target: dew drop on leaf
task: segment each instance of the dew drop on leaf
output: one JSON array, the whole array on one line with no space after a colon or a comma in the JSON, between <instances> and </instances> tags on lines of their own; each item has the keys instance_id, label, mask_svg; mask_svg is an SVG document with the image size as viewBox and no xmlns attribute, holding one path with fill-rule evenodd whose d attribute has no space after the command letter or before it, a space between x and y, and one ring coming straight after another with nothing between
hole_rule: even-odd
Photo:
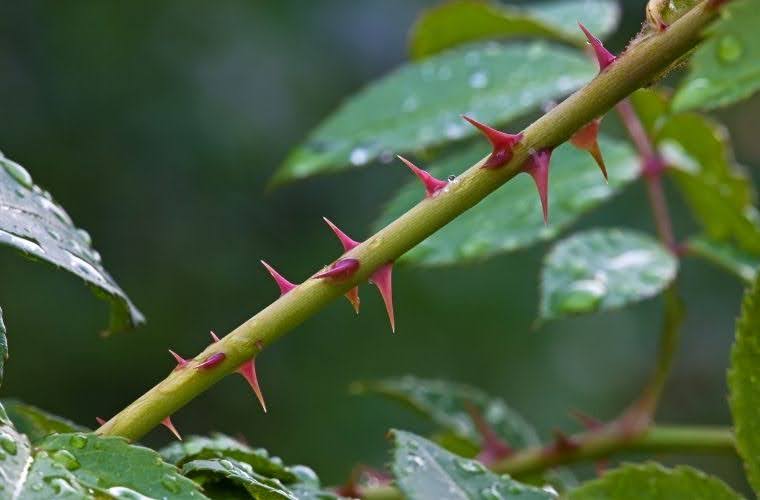
<instances>
[{"instance_id":1,"label":"dew drop on leaf","mask_svg":"<svg viewBox=\"0 0 760 500\"><path fill-rule=\"evenodd\" d=\"M162 477L161 482L162 486L170 492L173 493L179 493L182 487L178 483L176 477L168 474L167 474Z\"/></svg>"},{"instance_id":2,"label":"dew drop on leaf","mask_svg":"<svg viewBox=\"0 0 760 500\"><path fill-rule=\"evenodd\" d=\"M737 61L742 55L743 49L741 41L733 35L726 35L719 41L717 46L718 56L721 61L725 63L732 63Z\"/></svg>"},{"instance_id":3,"label":"dew drop on leaf","mask_svg":"<svg viewBox=\"0 0 760 500\"><path fill-rule=\"evenodd\" d=\"M62 465L68 470L75 470L79 468L80 464L76 458L72 453L64 449L54 451L56 452L52 453L51 458L58 463Z\"/></svg>"},{"instance_id":4,"label":"dew drop on leaf","mask_svg":"<svg viewBox=\"0 0 760 500\"><path fill-rule=\"evenodd\" d=\"M74 434L70 439L70 445L75 448L80 449L84 448L86 445L88 440L86 436L82 434Z\"/></svg>"},{"instance_id":5,"label":"dew drop on leaf","mask_svg":"<svg viewBox=\"0 0 760 500\"><path fill-rule=\"evenodd\" d=\"M27 188L32 188L33 184L32 177L26 169L20 165L10 160L3 158L0 161L8 174L15 179L18 183Z\"/></svg>"},{"instance_id":6,"label":"dew drop on leaf","mask_svg":"<svg viewBox=\"0 0 760 500\"><path fill-rule=\"evenodd\" d=\"M17 445L15 441L14 441L12 437L4 433L0 434L0 446L6 452L11 455L16 455L17 451Z\"/></svg>"}]
</instances>

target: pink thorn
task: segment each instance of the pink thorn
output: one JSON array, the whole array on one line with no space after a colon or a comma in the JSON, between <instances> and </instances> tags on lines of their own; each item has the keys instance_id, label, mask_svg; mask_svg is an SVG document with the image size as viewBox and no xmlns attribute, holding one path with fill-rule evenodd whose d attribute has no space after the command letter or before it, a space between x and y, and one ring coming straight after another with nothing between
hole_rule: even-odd
<instances>
[{"instance_id":1,"label":"pink thorn","mask_svg":"<svg viewBox=\"0 0 760 500\"><path fill-rule=\"evenodd\" d=\"M196 366L196 369L209 369L213 368L223 362L226 358L226 354L222 352L217 352L210 355L203 361Z\"/></svg>"},{"instance_id":2,"label":"pink thorn","mask_svg":"<svg viewBox=\"0 0 760 500\"><path fill-rule=\"evenodd\" d=\"M448 186L448 182L436 178L427 172L419 168L410 161L399 155L397 157L418 177L425 187L426 197L432 197L447 186Z\"/></svg>"},{"instance_id":3,"label":"pink thorn","mask_svg":"<svg viewBox=\"0 0 760 500\"><path fill-rule=\"evenodd\" d=\"M352 306L356 314L358 315L360 310L360 306L359 289L358 287L354 287L345 294L345 296Z\"/></svg>"},{"instance_id":4,"label":"pink thorn","mask_svg":"<svg viewBox=\"0 0 760 500\"><path fill-rule=\"evenodd\" d=\"M577 410L573 410L569 413L582 424L585 429L590 430L598 430L604 426L603 422L595 418Z\"/></svg>"},{"instance_id":5,"label":"pink thorn","mask_svg":"<svg viewBox=\"0 0 760 500\"><path fill-rule=\"evenodd\" d=\"M173 356L177 363L177 367L174 369L179 369L183 368L188 364L188 360L187 360L183 358L175 352L170 349L169 348L169 353Z\"/></svg>"},{"instance_id":6,"label":"pink thorn","mask_svg":"<svg viewBox=\"0 0 760 500\"><path fill-rule=\"evenodd\" d=\"M339 260L332 264L332 265L329 269L314 276L317 279L346 279L355 273L358 269L360 265L359 261L356 259L349 258Z\"/></svg>"},{"instance_id":7,"label":"pink thorn","mask_svg":"<svg viewBox=\"0 0 760 500\"><path fill-rule=\"evenodd\" d=\"M610 65L616 60L616 57L605 48L600 40L588 31L583 24L579 22L578 25L585 35L589 43L592 47L595 53L599 66L600 72L602 71Z\"/></svg>"},{"instance_id":8,"label":"pink thorn","mask_svg":"<svg viewBox=\"0 0 760 500\"><path fill-rule=\"evenodd\" d=\"M598 135L601 119L597 118L582 127L571 136L570 141L575 147L589 152L596 162L603 174L605 180L609 180L606 168L598 142Z\"/></svg>"},{"instance_id":9,"label":"pink thorn","mask_svg":"<svg viewBox=\"0 0 760 500\"><path fill-rule=\"evenodd\" d=\"M482 168L497 168L503 166L511 160L513 153L515 147L523 137L522 132L514 135L502 132L479 122L463 114L463 118L482 132L493 146L493 151Z\"/></svg>"},{"instance_id":10,"label":"pink thorn","mask_svg":"<svg viewBox=\"0 0 760 500\"><path fill-rule=\"evenodd\" d=\"M167 417L161 421L161 424L167 428L179 441L183 441L181 436L173 424L170 417Z\"/></svg>"},{"instance_id":11,"label":"pink thorn","mask_svg":"<svg viewBox=\"0 0 760 500\"><path fill-rule=\"evenodd\" d=\"M255 359L253 358L244 363L236 370L249 384L260 403L265 413L267 412L267 408L264 399L263 395L258 382L255 366Z\"/></svg>"},{"instance_id":12,"label":"pink thorn","mask_svg":"<svg viewBox=\"0 0 760 500\"><path fill-rule=\"evenodd\" d=\"M533 178L537 188L542 207L544 222L548 224L548 182L549 168L552 151L552 148L545 148L533 153L532 153L529 159L523 167L524 171L530 174Z\"/></svg>"},{"instance_id":13,"label":"pink thorn","mask_svg":"<svg viewBox=\"0 0 760 500\"><path fill-rule=\"evenodd\" d=\"M392 277L393 261L378 268L371 276L371 281L378 289L385 304L392 332L395 333L395 318L393 305L392 288Z\"/></svg>"},{"instance_id":14,"label":"pink thorn","mask_svg":"<svg viewBox=\"0 0 760 500\"><path fill-rule=\"evenodd\" d=\"M105 424L106 422L106 420L100 417L97 417L96 415L95 419L98 424L99 425L101 426Z\"/></svg>"},{"instance_id":15,"label":"pink thorn","mask_svg":"<svg viewBox=\"0 0 760 500\"><path fill-rule=\"evenodd\" d=\"M334 224L330 220L323 216L323 219L337 236L346 252L351 250L361 243L352 239L343 232Z\"/></svg>"},{"instance_id":16,"label":"pink thorn","mask_svg":"<svg viewBox=\"0 0 760 500\"><path fill-rule=\"evenodd\" d=\"M210 335L214 343L219 341L220 340L218 336L216 335L214 331L210 331Z\"/></svg>"},{"instance_id":17,"label":"pink thorn","mask_svg":"<svg viewBox=\"0 0 760 500\"><path fill-rule=\"evenodd\" d=\"M281 275L265 261L261 260L261 264L263 265L273 278L280 289L281 295L284 295L298 286L290 282Z\"/></svg>"}]
</instances>

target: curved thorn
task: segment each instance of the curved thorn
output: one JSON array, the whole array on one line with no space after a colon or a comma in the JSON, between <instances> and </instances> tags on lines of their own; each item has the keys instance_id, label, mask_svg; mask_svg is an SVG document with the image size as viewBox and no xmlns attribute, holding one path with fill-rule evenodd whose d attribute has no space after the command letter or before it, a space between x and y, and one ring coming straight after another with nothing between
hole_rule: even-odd
<instances>
[{"instance_id":1,"label":"curved thorn","mask_svg":"<svg viewBox=\"0 0 760 500\"><path fill-rule=\"evenodd\" d=\"M599 65L600 72L602 71L610 65L616 60L616 56L614 55L605 48L601 41L590 32L586 28L582 23L578 22L578 25L586 37L594 52Z\"/></svg>"},{"instance_id":2,"label":"curved thorn","mask_svg":"<svg viewBox=\"0 0 760 500\"><path fill-rule=\"evenodd\" d=\"M168 416L162 420L161 423L164 426L180 441L182 441L182 437L181 436L173 424L171 420L171 417Z\"/></svg>"},{"instance_id":3,"label":"curved thorn","mask_svg":"<svg viewBox=\"0 0 760 500\"><path fill-rule=\"evenodd\" d=\"M432 197L441 190L448 186L448 182L436 178L426 171L421 169L405 158L399 155L396 155L420 180L422 182L426 192L426 197Z\"/></svg>"},{"instance_id":4,"label":"curved thorn","mask_svg":"<svg viewBox=\"0 0 760 500\"><path fill-rule=\"evenodd\" d=\"M349 277L355 273L358 269L360 264L358 260L350 258L348 259L341 259L332 264L330 268L314 276L315 279L344 279Z\"/></svg>"},{"instance_id":5,"label":"curved thorn","mask_svg":"<svg viewBox=\"0 0 760 500\"><path fill-rule=\"evenodd\" d=\"M340 241L343 247L346 252L351 250L360 244L360 242L358 242L349 237L327 218L323 216L323 219L336 235Z\"/></svg>"},{"instance_id":6,"label":"curved thorn","mask_svg":"<svg viewBox=\"0 0 760 500\"><path fill-rule=\"evenodd\" d=\"M175 352L173 350L169 349L169 353L173 356L177 363L177 367L174 369L179 369L183 368L188 364L188 360L187 360L183 358Z\"/></svg>"},{"instance_id":7,"label":"curved thorn","mask_svg":"<svg viewBox=\"0 0 760 500\"><path fill-rule=\"evenodd\" d=\"M267 412L267 408L257 377L255 366L255 358L253 358L244 363L236 370L248 383L255 394L265 413Z\"/></svg>"},{"instance_id":8,"label":"curved thorn","mask_svg":"<svg viewBox=\"0 0 760 500\"><path fill-rule=\"evenodd\" d=\"M491 154L484 164L482 168L497 168L503 166L511 160L513 153L515 147L523 137L523 133L513 134L505 133L481 123L463 114L463 118L482 132L492 145L493 149Z\"/></svg>"},{"instance_id":9,"label":"curved thorn","mask_svg":"<svg viewBox=\"0 0 760 500\"><path fill-rule=\"evenodd\" d=\"M392 288L392 273L393 263L391 262L378 268L371 276L371 282L377 287L384 302L389 319L390 325L393 333L395 333L395 318L393 305Z\"/></svg>"},{"instance_id":10,"label":"curved thorn","mask_svg":"<svg viewBox=\"0 0 760 500\"><path fill-rule=\"evenodd\" d=\"M571 144L578 148L589 152L601 170L606 181L608 178L608 174L598 142L598 135L601 119L597 118L582 127L573 134L570 139Z\"/></svg>"},{"instance_id":11,"label":"curved thorn","mask_svg":"<svg viewBox=\"0 0 760 500\"><path fill-rule=\"evenodd\" d=\"M549 168L552 151L552 148L545 148L531 154L531 156L523 167L524 171L531 175L536 185L542 207L544 222L548 224L548 192L549 186L548 182Z\"/></svg>"},{"instance_id":12,"label":"curved thorn","mask_svg":"<svg viewBox=\"0 0 760 500\"><path fill-rule=\"evenodd\" d=\"M218 342L220 339L215 333L214 331L210 331L210 335L214 343Z\"/></svg>"},{"instance_id":13,"label":"curved thorn","mask_svg":"<svg viewBox=\"0 0 760 500\"><path fill-rule=\"evenodd\" d=\"M215 367L221 363L226 359L226 354L222 352L217 352L210 355L203 361L196 366L196 369L210 369Z\"/></svg>"},{"instance_id":14,"label":"curved thorn","mask_svg":"<svg viewBox=\"0 0 760 500\"><path fill-rule=\"evenodd\" d=\"M359 289L358 287L354 287L345 294L346 298L352 306L356 314L358 315L360 310L360 306Z\"/></svg>"},{"instance_id":15,"label":"curved thorn","mask_svg":"<svg viewBox=\"0 0 760 500\"><path fill-rule=\"evenodd\" d=\"M280 290L281 295L284 295L290 291L297 286L286 279L281 275L271 266L266 262L264 260L260 260L261 263L266 269L272 277L278 286Z\"/></svg>"}]
</instances>

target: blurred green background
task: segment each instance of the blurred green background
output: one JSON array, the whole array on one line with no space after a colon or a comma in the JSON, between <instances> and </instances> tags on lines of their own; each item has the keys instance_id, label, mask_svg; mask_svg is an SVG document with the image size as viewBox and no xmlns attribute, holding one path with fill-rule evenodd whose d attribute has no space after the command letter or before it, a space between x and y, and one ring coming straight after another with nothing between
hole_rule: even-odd
<instances>
[{"instance_id":1,"label":"blurred green background","mask_svg":"<svg viewBox=\"0 0 760 500\"><path fill-rule=\"evenodd\" d=\"M295 281L337 256L338 246L319 216L329 216L355 237L361 237L395 189L408 179L408 172L394 164L302 182L267 193L266 181L290 149L347 95L406 60L406 32L420 10L434 2L418 0L287 2L241 1L50 1L0 2L0 151L29 168L37 182L51 191L79 225L89 230L106 266L149 320L143 329L103 340L96 335L106 324L106 307L74 278L0 248L0 298L9 332L11 357L1 391L90 426L96 416L109 417L163 377L173 366L167 347L189 356L207 344L209 328L224 334L274 299L278 293L257 260L265 258ZM339 301L267 350L256 365L270 411L265 415L241 378L232 376L176 414L173 421L184 434L224 431L283 456L285 461L311 464L328 483L342 481L356 462L381 466L388 456L384 433L390 426L426 431L425 422L382 400L349 396L350 381L410 373L471 383L503 397L548 436L553 428L575 429L567 411L576 408L605 419L613 416L637 394L653 362L660 320L661 301L531 329L537 310L539 268L545 245L477 265L433 270L397 269L395 282L398 334L391 335L380 299L373 288L363 287L361 316L355 317L345 301ZM682 291L690 310L677 363L659 419L675 423L729 424L724 374L742 289L737 281L700 262L685 260L682 269ZM579 227L625 225L653 231L642 187L636 186L580 223ZM760 144L751 125L760 110L759 98L718 113L731 130L738 159L746 165L760 165ZM619 50L641 25L644 1L626 2L621 30L607 45ZM743 488L738 460L726 457L691 460ZM672 192L678 234L685 235L694 227ZM170 439L163 428L145 437L146 444L159 445Z\"/></svg>"}]
</instances>

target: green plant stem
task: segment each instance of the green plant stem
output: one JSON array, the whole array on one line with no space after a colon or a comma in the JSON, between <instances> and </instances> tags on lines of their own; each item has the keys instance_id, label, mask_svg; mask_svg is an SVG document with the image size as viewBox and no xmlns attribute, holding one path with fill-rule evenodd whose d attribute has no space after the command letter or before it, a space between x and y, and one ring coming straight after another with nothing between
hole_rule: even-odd
<instances>
[{"instance_id":1,"label":"green plant stem","mask_svg":"<svg viewBox=\"0 0 760 500\"><path fill-rule=\"evenodd\" d=\"M565 100L524 130L524 136L509 164L497 169L482 169L483 159L459 176L446 193L424 200L344 256L360 260L360 268L351 278L338 282L311 278L280 298L238 327L220 341L208 347L183 368L174 370L162 381L100 427L96 432L106 435L117 435L136 440L227 375L233 373L240 364L255 356L264 348L358 284L366 281L375 269L396 259L484 198L518 173L531 151L562 144L577 130L595 118L609 111L615 104L640 87L646 85L689 51L700 41L702 32L717 13L704 1L664 31L635 43L613 64L586 86ZM212 369L198 369L198 364L212 354L220 351L226 354L224 361Z\"/></svg>"}]
</instances>

